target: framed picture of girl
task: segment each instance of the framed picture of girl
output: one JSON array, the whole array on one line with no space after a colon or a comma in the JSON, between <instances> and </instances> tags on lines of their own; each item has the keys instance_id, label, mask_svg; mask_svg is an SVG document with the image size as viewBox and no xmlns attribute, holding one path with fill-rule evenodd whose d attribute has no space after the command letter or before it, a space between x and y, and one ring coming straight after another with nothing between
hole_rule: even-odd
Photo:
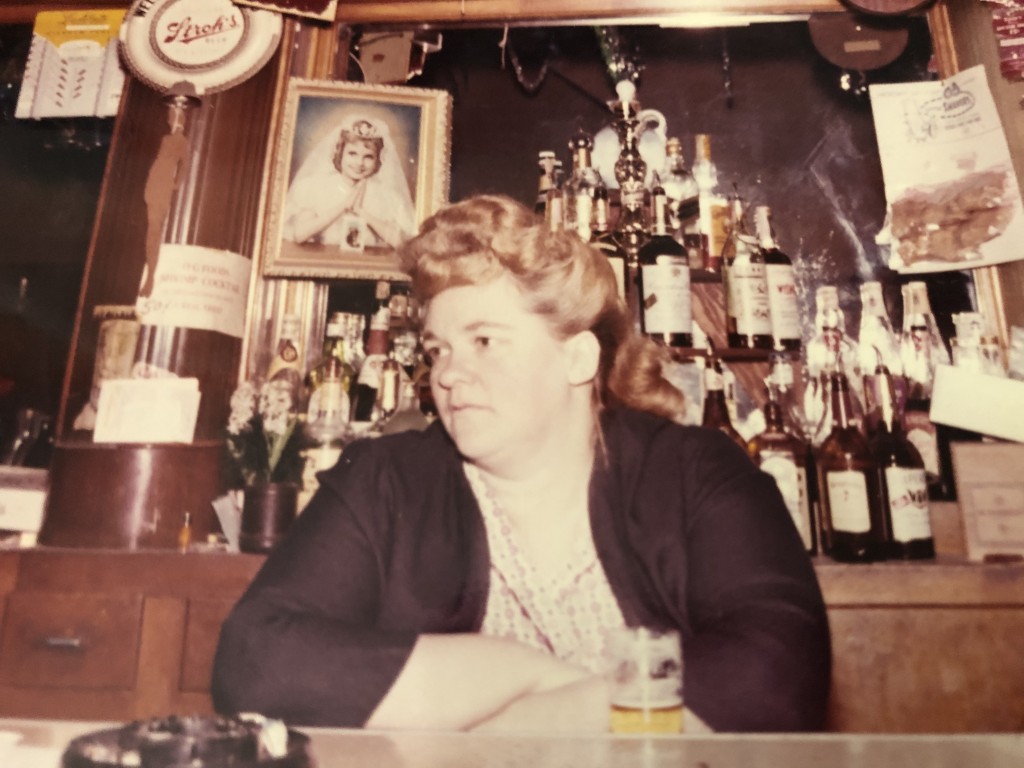
<instances>
[{"instance_id":1,"label":"framed picture of girl","mask_svg":"<svg viewBox=\"0 0 1024 768\"><path fill-rule=\"evenodd\" d=\"M447 202L450 178L451 98L448 92L408 87L293 78L289 82L278 135L270 160L269 195L262 273L269 277L389 279L403 278L393 249L416 231L420 222Z\"/></svg>"}]
</instances>

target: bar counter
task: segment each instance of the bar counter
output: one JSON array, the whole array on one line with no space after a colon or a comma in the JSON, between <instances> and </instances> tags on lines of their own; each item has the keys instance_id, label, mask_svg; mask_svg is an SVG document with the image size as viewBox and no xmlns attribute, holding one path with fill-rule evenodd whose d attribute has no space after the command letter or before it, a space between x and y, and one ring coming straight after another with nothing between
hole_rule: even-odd
<instances>
[{"instance_id":1,"label":"bar counter","mask_svg":"<svg viewBox=\"0 0 1024 768\"><path fill-rule=\"evenodd\" d=\"M262 556L212 553L141 552L39 548L0 552L0 717L125 721L173 714L211 714L209 687L213 657L221 622L263 562ZM1024 657L1019 649L1024 632L1024 563L974 563L959 555L942 553L936 561L847 565L816 557L815 566L828 609L833 648L832 685L827 722L828 731L844 733L1024 733Z\"/></svg>"},{"instance_id":2,"label":"bar counter","mask_svg":"<svg viewBox=\"0 0 1024 768\"><path fill-rule=\"evenodd\" d=\"M618 736L495 735L421 732L389 733L334 729L298 729L310 737L317 768L561 768L572 765L589 768L865 768L902 768L913 765L923 768L963 768L974 765L990 768L1017 768L1024 763L1024 734L948 735L826 735ZM58 768L61 751L72 737L120 725L116 723L0 719L0 730L21 734L21 742L3 764L5 768Z\"/></svg>"}]
</instances>

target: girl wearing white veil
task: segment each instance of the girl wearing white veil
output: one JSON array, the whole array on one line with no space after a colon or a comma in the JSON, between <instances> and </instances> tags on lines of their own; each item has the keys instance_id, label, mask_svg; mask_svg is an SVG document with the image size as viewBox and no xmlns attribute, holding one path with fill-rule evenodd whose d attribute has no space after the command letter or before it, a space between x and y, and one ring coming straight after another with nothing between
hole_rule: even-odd
<instances>
[{"instance_id":1,"label":"girl wearing white veil","mask_svg":"<svg viewBox=\"0 0 1024 768\"><path fill-rule=\"evenodd\" d=\"M355 116L345 121L339 131L333 131L316 145L301 165L286 196L283 238L298 243L319 243L357 250L366 245L396 247L415 231L415 211L409 189L386 122L364 116Z\"/></svg>"}]
</instances>

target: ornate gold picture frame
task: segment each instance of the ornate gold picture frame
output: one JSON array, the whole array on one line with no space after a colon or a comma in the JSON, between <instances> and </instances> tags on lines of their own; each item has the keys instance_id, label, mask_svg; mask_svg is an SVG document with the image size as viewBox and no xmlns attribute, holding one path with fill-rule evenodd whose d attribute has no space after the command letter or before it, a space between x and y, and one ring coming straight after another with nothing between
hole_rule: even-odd
<instances>
[{"instance_id":1,"label":"ornate gold picture frame","mask_svg":"<svg viewBox=\"0 0 1024 768\"><path fill-rule=\"evenodd\" d=\"M281 124L271 156L263 260L264 276L315 279L404 279L393 248L417 230L420 223L447 201L450 183L451 96L445 91L407 87L292 78L288 83Z\"/></svg>"}]
</instances>

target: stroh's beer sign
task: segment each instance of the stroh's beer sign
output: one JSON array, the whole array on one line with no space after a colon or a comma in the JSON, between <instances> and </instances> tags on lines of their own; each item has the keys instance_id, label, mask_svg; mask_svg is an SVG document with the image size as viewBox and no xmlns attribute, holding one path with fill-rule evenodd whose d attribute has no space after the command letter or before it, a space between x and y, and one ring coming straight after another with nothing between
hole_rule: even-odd
<instances>
[{"instance_id":1,"label":"stroh's beer sign","mask_svg":"<svg viewBox=\"0 0 1024 768\"><path fill-rule=\"evenodd\" d=\"M185 67L207 67L230 56L244 40L247 24L241 9L230 3L209 5L201 0L182 0L168 7L154 19L154 37L159 51L166 61Z\"/></svg>"},{"instance_id":2,"label":"stroh's beer sign","mask_svg":"<svg viewBox=\"0 0 1024 768\"><path fill-rule=\"evenodd\" d=\"M124 57L135 75L154 88L176 94L195 96L226 89L248 78L267 62L279 42L282 24L280 15L238 6L228 0L139 0L127 15L120 34Z\"/></svg>"}]
</instances>

